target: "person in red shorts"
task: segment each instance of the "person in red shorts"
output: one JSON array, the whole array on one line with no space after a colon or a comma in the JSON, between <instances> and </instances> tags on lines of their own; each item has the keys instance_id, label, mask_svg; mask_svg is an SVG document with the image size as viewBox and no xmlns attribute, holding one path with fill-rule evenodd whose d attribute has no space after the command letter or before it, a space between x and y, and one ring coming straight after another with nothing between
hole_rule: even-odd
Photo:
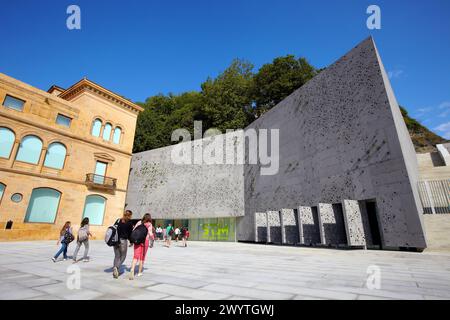
<instances>
[{"instance_id":1,"label":"person in red shorts","mask_svg":"<svg viewBox=\"0 0 450 320\"><path fill-rule=\"evenodd\" d=\"M187 247L187 241L189 237L189 231L187 227L183 227L181 231L182 241L182 246Z\"/></svg>"},{"instance_id":2,"label":"person in red shorts","mask_svg":"<svg viewBox=\"0 0 450 320\"><path fill-rule=\"evenodd\" d=\"M152 220L151 216L148 212L143 217L141 221L140 221L135 225L133 230L137 228L139 225L144 224L147 228L148 232L144 243L134 244L134 255L130 271L130 275L129 279L132 280L134 279L135 267L138 262L139 265L138 277L142 276L143 272L143 267L146 256L149 246L151 237L153 239L153 227L151 222Z\"/></svg>"}]
</instances>

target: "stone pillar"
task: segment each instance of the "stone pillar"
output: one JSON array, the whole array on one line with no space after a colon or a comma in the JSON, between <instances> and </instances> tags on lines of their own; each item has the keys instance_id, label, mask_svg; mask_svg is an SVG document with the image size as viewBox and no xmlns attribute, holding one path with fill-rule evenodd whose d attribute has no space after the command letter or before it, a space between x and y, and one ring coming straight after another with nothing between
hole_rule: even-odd
<instances>
[{"instance_id":1,"label":"stone pillar","mask_svg":"<svg viewBox=\"0 0 450 320\"><path fill-rule=\"evenodd\" d=\"M17 154L20 144L20 140L18 139L16 139L14 143L13 147L10 154L9 162L8 164L10 168L12 168L14 164Z\"/></svg>"},{"instance_id":2,"label":"stone pillar","mask_svg":"<svg viewBox=\"0 0 450 320\"><path fill-rule=\"evenodd\" d=\"M286 234L284 224L284 217L285 213L283 208L282 210L279 211L280 219L281 237L281 244L285 244L286 242Z\"/></svg>"},{"instance_id":3,"label":"stone pillar","mask_svg":"<svg viewBox=\"0 0 450 320\"><path fill-rule=\"evenodd\" d=\"M361 218L364 232L365 238L366 248L368 245L372 245L373 243L370 227L369 223L369 219L366 205L365 201L361 201L363 202L360 202L360 206Z\"/></svg>"},{"instance_id":4,"label":"stone pillar","mask_svg":"<svg viewBox=\"0 0 450 320\"><path fill-rule=\"evenodd\" d=\"M281 222L280 213L279 211L269 211L267 212L268 220L268 230L269 232L268 237L270 240L269 242L281 244L282 242Z\"/></svg>"},{"instance_id":5,"label":"stone pillar","mask_svg":"<svg viewBox=\"0 0 450 320\"><path fill-rule=\"evenodd\" d=\"M304 245L305 243L304 239L303 226L302 219L301 208L304 208L300 206L299 208L298 206L297 212L296 210L298 224L298 228L299 242L300 245Z\"/></svg>"},{"instance_id":6,"label":"stone pillar","mask_svg":"<svg viewBox=\"0 0 450 320\"><path fill-rule=\"evenodd\" d=\"M360 209L359 202L355 200L343 200L342 203L344 220L348 246L366 246L366 242L361 210Z\"/></svg>"},{"instance_id":7,"label":"stone pillar","mask_svg":"<svg viewBox=\"0 0 450 320\"><path fill-rule=\"evenodd\" d=\"M38 164L39 172L42 172L43 167L44 163L47 153L47 149L48 149L47 147L43 147L41 151L41 153Z\"/></svg>"},{"instance_id":8,"label":"stone pillar","mask_svg":"<svg viewBox=\"0 0 450 320\"><path fill-rule=\"evenodd\" d=\"M331 224L335 224L336 222L334 218L334 214L332 204L329 204L319 203L318 207L319 227L321 243L323 245L331 244L331 242L329 238L329 236L326 231L326 227L325 225Z\"/></svg>"},{"instance_id":9,"label":"stone pillar","mask_svg":"<svg viewBox=\"0 0 450 320\"><path fill-rule=\"evenodd\" d=\"M300 244L310 244L312 243L307 243L306 239L304 239L308 236L305 234L304 224L314 224L312 213L312 208L310 207L303 206L299 206L298 211L299 228ZM319 234L319 238L320 240L320 236ZM309 241L309 236L308 239Z\"/></svg>"},{"instance_id":10,"label":"stone pillar","mask_svg":"<svg viewBox=\"0 0 450 320\"><path fill-rule=\"evenodd\" d=\"M298 227L296 222L295 211L294 209L282 209L281 212L282 239L282 244L296 244L298 240Z\"/></svg>"},{"instance_id":11,"label":"stone pillar","mask_svg":"<svg viewBox=\"0 0 450 320\"><path fill-rule=\"evenodd\" d=\"M269 243L271 242L270 227L269 220L269 216L267 212L266 213L266 228L267 226L266 231L266 237L267 241L265 242Z\"/></svg>"},{"instance_id":12,"label":"stone pillar","mask_svg":"<svg viewBox=\"0 0 450 320\"><path fill-rule=\"evenodd\" d=\"M264 212L256 212L255 215L255 242L267 242L267 233L265 235L260 231L266 230L266 233L267 231L267 214ZM261 235L260 237L260 233L262 233Z\"/></svg>"}]
</instances>

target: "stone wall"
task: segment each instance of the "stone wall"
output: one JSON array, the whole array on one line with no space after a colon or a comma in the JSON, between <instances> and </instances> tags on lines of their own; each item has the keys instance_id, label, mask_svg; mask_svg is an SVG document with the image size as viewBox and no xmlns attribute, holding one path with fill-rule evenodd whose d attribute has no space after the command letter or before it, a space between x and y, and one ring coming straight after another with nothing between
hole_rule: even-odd
<instances>
[{"instance_id":1,"label":"stone wall","mask_svg":"<svg viewBox=\"0 0 450 320\"><path fill-rule=\"evenodd\" d=\"M147 212L151 213L153 218L160 219L186 219L191 218L243 216L244 212L243 165L231 164L175 164L172 158L175 146L166 147L134 154L132 161L126 203L126 207L140 216ZM205 148L214 141L213 138L191 141L177 145L180 150L190 150L194 160L194 153L199 154L196 148L201 145ZM237 149L241 140L237 139ZM225 148L227 139L223 139Z\"/></svg>"},{"instance_id":2,"label":"stone wall","mask_svg":"<svg viewBox=\"0 0 450 320\"><path fill-rule=\"evenodd\" d=\"M245 165L245 215L238 224L238 240L250 240L254 238L253 213L302 206L316 206L320 203L329 204L342 203L344 199L363 200L376 199L381 230L384 248L410 247L424 248L426 245L421 218L421 209L417 191L417 162L412 143L407 131L384 69L371 37L363 42L251 124L247 129L279 129L280 141L279 145L280 161L279 172L274 176L261 176L259 165Z\"/></svg>"}]
</instances>

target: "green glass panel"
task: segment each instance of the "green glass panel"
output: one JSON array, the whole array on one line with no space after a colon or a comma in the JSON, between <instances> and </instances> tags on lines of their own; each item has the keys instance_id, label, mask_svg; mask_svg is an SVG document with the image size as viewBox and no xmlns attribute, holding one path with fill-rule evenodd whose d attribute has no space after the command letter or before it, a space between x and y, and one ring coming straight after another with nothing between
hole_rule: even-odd
<instances>
[{"instance_id":1,"label":"green glass panel","mask_svg":"<svg viewBox=\"0 0 450 320\"><path fill-rule=\"evenodd\" d=\"M88 216L89 220L89 223L93 225L101 225L103 224L103 220L105 209L106 202L105 198L102 197L97 195L91 195L86 197L86 200L83 214L83 218Z\"/></svg>"},{"instance_id":2,"label":"green glass panel","mask_svg":"<svg viewBox=\"0 0 450 320\"><path fill-rule=\"evenodd\" d=\"M0 202L2 198L4 193L5 187L6 186L0 183Z\"/></svg>"},{"instance_id":3,"label":"green glass panel","mask_svg":"<svg viewBox=\"0 0 450 320\"><path fill-rule=\"evenodd\" d=\"M96 119L93 125L91 134L95 137L99 137L100 135L102 125L102 121L98 119Z\"/></svg>"},{"instance_id":4,"label":"green glass panel","mask_svg":"<svg viewBox=\"0 0 450 320\"><path fill-rule=\"evenodd\" d=\"M38 137L34 136L27 136L22 139L16 159L16 160L33 164L38 164L40 156L42 149L42 141Z\"/></svg>"},{"instance_id":5,"label":"green glass panel","mask_svg":"<svg viewBox=\"0 0 450 320\"><path fill-rule=\"evenodd\" d=\"M59 204L61 193L53 189L45 188L33 189L27 211L25 221L26 222L54 223L56 217L57 211Z\"/></svg>"},{"instance_id":6,"label":"green glass panel","mask_svg":"<svg viewBox=\"0 0 450 320\"><path fill-rule=\"evenodd\" d=\"M7 128L1 127L0 130L0 157L3 158L9 158L11 153L12 148L14 144L15 138L14 132Z\"/></svg>"},{"instance_id":7,"label":"green glass panel","mask_svg":"<svg viewBox=\"0 0 450 320\"><path fill-rule=\"evenodd\" d=\"M66 154L66 149L64 145L60 143L53 143L49 145L46 156L44 164L45 168L46 167L57 169L62 169L64 165Z\"/></svg>"}]
</instances>

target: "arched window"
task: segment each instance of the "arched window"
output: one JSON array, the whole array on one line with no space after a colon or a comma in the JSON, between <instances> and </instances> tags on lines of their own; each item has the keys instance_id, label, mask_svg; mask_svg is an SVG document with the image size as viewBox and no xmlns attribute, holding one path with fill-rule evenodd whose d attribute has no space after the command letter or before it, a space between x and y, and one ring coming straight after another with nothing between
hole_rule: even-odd
<instances>
[{"instance_id":1,"label":"arched window","mask_svg":"<svg viewBox=\"0 0 450 320\"><path fill-rule=\"evenodd\" d=\"M83 218L88 216L90 224L95 225L101 225L103 224L103 220L106 204L106 200L104 197L97 195L90 195L86 197L85 205L83 214Z\"/></svg>"},{"instance_id":2,"label":"arched window","mask_svg":"<svg viewBox=\"0 0 450 320\"><path fill-rule=\"evenodd\" d=\"M99 137L100 135L102 125L102 121L99 119L95 119L93 123L91 134L91 135L95 137Z\"/></svg>"},{"instance_id":3,"label":"arched window","mask_svg":"<svg viewBox=\"0 0 450 320\"><path fill-rule=\"evenodd\" d=\"M4 193L4 191L6 187L4 184L0 183L0 204Z\"/></svg>"},{"instance_id":4,"label":"arched window","mask_svg":"<svg viewBox=\"0 0 450 320\"><path fill-rule=\"evenodd\" d=\"M52 223L54 223L56 216L61 196L60 192L54 189L48 188L37 188L33 189L26 213L25 222Z\"/></svg>"},{"instance_id":5,"label":"arched window","mask_svg":"<svg viewBox=\"0 0 450 320\"><path fill-rule=\"evenodd\" d=\"M38 164L40 156L42 149L42 141L37 136L30 135L23 138L20 144L19 150L17 155L16 160L33 164Z\"/></svg>"},{"instance_id":6,"label":"arched window","mask_svg":"<svg viewBox=\"0 0 450 320\"><path fill-rule=\"evenodd\" d=\"M14 132L9 129L4 127L0 127L0 157L3 158L9 158L11 153L12 148L14 144L15 139L15 135Z\"/></svg>"},{"instance_id":7,"label":"arched window","mask_svg":"<svg viewBox=\"0 0 450 320\"><path fill-rule=\"evenodd\" d=\"M111 136L112 126L110 123L106 123L105 127L104 128L103 135L103 139L107 141L109 141Z\"/></svg>"},{"instance_id":8,"label":"arched window","mask_svg":"<svg viewBox=\"0 0 450 320\"><path fill-rule=\"evenodd\" d=\"M114 144L118 144L120 143L121 135L122 131L120 127L116 127L114 130L113 138L113 142Z\"/></svg>"},{"instance_id":9,"label":"arched window","mask_svg":"<svg viewBox=\"0 0 450 320\"><path fill-rule=\"evenodd\" d=\"M44 164L45 168L46 167L57 169L63 169L66 156L66 148L63 144L56 142L49 144Z\"/></svg>"}]
</instances>

